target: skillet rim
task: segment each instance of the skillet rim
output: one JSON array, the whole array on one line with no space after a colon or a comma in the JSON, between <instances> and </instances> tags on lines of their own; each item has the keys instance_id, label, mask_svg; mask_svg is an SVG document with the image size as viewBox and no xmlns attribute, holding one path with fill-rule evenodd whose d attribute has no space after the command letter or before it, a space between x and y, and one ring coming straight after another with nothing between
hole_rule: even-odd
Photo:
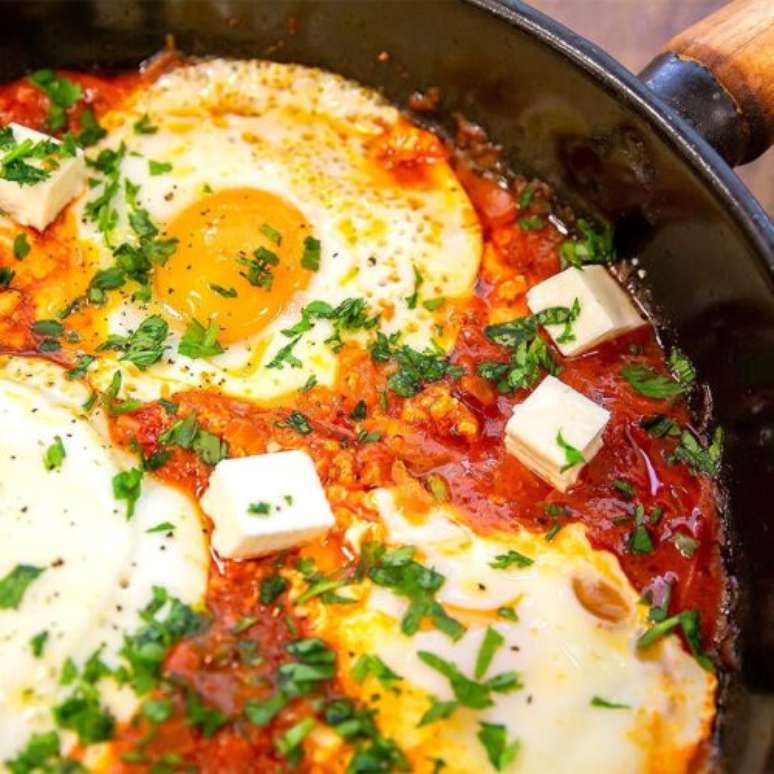
<instances>
[{"instance_id":1,"label":"skillet rim","mask_svg":"<svg viewBox=\"0 0 774 774\"><path fill-rule=\"evenodd\" d=\"M720 201L753 246L757 264L765 269L768 282L774 294L774 224L743 181L705 139L643 82L603 49L549 16L519 0L460 0L490 13L504 22L527 33L571 62L650 125L658 135Z\"/></svg>"}]
</instances>

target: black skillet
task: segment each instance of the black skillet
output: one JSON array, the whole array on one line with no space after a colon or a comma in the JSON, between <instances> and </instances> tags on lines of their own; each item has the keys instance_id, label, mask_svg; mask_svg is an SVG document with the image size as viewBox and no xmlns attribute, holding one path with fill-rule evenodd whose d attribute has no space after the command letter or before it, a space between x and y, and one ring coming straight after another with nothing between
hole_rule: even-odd
<instances>
[{"instance_id":1,"label":"black skillet","mask_svg":"<svg viewBox=\"0 0 774 774\"><path fill-rule=\"evenodd\" d=\"M741 0L674 41L673 51L655 59L640 81L596 47L517 0L499 3L494 0L189 0L1 0L0 5L0 80L9 80L37 67L130 69L163 47L165 34L172 33L180 50L190 54L269 58L325 67L381 90L398 105L405 105L414 89L438 85L444 94L437 119L443 124L456 110L485 127L514 168L547 180L575 208L612 219L617 225L617 246L622 257L637 257L645 272L642 284L666 338L677 340L695 362L711 390L714 416L727 430L728 562L739 589L731 609L732 634L723 645L728 667L718 739L726 769L737 773L761 768L762 716L756 694L774 693L774 301L774 232L764 212L727 164L745 161L764 151L774 135L774 1ZM604 12L603 3L588 1L589 14Z\"/></svg>"}]
</instances>

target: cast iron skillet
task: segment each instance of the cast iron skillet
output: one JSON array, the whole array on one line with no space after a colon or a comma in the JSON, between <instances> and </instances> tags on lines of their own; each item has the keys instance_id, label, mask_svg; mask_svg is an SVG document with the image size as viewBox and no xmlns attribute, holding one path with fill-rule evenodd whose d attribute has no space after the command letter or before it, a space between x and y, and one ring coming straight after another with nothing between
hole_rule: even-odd
<instances>
[{"instance_id":1,"label":"cast iron skillet","mask_svg":"<svg viewBox=\"0 0 774 774\"><path fill-rule=\"evenodd\" d=\"M729 600L732 634L723 645L727 667L718 743L730 771L750 771L756 753L749 743L765 734L750 694L774 692L774 522L770 515L774 483L774 234L765 213L700 131L733 163L752 157L772 140L772 104L760 101L767 82L763 58L750 64L750 50L761 54L772 41L771 29L747 49L748 62L722 57L765 21L769 0L742 0L744 17L725 21L725 34L713 39L706 28L675 46L693 58L712 59L734 96L730 96L704 67L672 54L657 59L644 74L676 111L599 49L516 0L271 0L71 0L3 0L0 36L0 79L9 80L37 67L131 68L163 47L165 33L172 33L180 50L190 54L269 58L325 67L378 89L401 106L415 89L439 85L444 95L437 119L443 125L457 111L486 128L513 167L546 180L577 209L615 221L619 253L645 269L642 283L667 339L677 340L695 362L712 395L696 406L698 422L711 411L728 433L726 482L730 497L727 560L739 591Z\"/></svg>"}]
</instances>

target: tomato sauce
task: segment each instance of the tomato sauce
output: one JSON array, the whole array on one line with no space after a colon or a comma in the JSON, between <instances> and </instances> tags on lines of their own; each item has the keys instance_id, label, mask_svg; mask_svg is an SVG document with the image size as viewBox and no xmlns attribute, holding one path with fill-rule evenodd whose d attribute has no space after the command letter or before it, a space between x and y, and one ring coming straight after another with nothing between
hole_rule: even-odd
<instances>
[{"instance_id":1,"label":"tomato sauce","mask_svg":"<svg viewBox=\"0 0 774 774\"><path fill-rule=\"evenodd\" d=\"M670 613L690 608L700 610L705 643L717 632L724 585L719 549L720 529L715 483L668 459L676 440L653 438L639 423L655 414L665 414L683 427L691 422L683 401L649 399L635 392L619 373L621 365L632 360L665 372L665 357L649 327L610 342L582 357L567 360L553 350L564 381L612 412L601 451L584 469L579 484L563 496L532 474L503 449L503 430L514 405L526 397L526 390L503 396L475 372L477 362L506 359L507 353L483 335L485 325L527 314L523 293L532 285L559 270L558 250L565 238L552 224L534 231L522 228L519 217L546 214L546 199L541 186L526 207L518 203L527 181L504 182L481 173L466 157L411 127L406 135L387 135L374 149L387 171L410 185L421 184L421 167L448 153L481 218L486 246L475 296L459 313L460 330L451 360L465 369L465 376L432 384L415 397L404 399L390 393L386 408L382 401L390 366L374 363L368 352L348 343L340 353L339 383L332 389L319 387L291 397L292 405L266 407L207 391L185 391L172 397L179 408L174 416L155 403L112 419L112 434L122 445L138 444L147 456L157 451L160 432L193 411L202 427L227 441L231 456L263 453L272 439L285 448L305 448L312 455L336 515L369 515L363 496L374 487L395 485L409 476L424 482L439 475L470 524L481 532L525 528L541 532L569 522L582 521L594 546L615 553L635 588L661 602L665 585L671 585ZM247 700L272 695L277 665L287 659L285 644L303 634L303 622L294 618L283 593L272 605L259 601L260 581L296 559L294 552L279 557L239 563L212 559L206 603L213 623L205 633L177 645L166 660L165 673L175 684L191 689L229 718L238 714ZM122 730L116 746L114 770L135 770L171 751L205 772L268 771L283 766L273 744L282 731L308 711L304 701L294 703L266 728L235 720L207 738L185 723L181 688L172 718L151 731L147 721L137 719ZM112 78L66 73L84 87L85 101L99 115L170 63L165 59L149 73ZM48 109L46 97L22 80L0 88L0 122L16 121L42 129ZM197 498L205 490L210 468L191 452L177 448L156 474ZM1 314L3 351L28 353L35 345L29 337L30 311L22 302L14 316ZM635 502L661 515L649 525L655 548L651 553L633 553L629 548ZM350 413L360 399L368 406L366 429L382 432L380 440L359 446ZM307 416L313 432L303 436L282 424L292 407ZM317 557L321 566L344 561L335 533ZM679 531L699 541L693 556L683 556L672 540ZM629 499L614 484L624 479L637 494ZM77 130L80 105L68 112L69 127ZM246 616L256 619L244 631L234 633Z\"/></svg>"}]
</instances>

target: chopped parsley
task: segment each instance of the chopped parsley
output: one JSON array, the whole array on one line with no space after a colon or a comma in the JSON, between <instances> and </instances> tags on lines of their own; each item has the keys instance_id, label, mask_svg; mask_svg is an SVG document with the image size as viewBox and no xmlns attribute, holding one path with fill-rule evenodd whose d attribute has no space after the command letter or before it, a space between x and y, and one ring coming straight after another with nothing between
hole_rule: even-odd
<instances>
[{"instance_id":1,"label":"chopped parsley","mask_svg":"<svg viewBox=\"0 0 774 774\"><path fill-rule=\"evenodd\" d=\"M260 233L262 234L273 243L278 246L280 246L282 242L282 236L280 232L265 222L259 229Z\"/></svg>"},{"instance_id":2,"label":"chopped parsley","mask_svg":"<svg viewBox=\"0 0 774 774\"><path fill-rule=\"evenodd\" d=\"M291 764L296 765L301 759L302 750L301 744L306 736L311 732L315 725L315 721L312 717L307 717L292 726L280 737L276 740L275 745L277 752L286 757Z\"/></svg>"},{"instance_id":3,"label":"chopped parsley","mask_svg":"<svg viewBox=\"0 0 774 774\"><path fill-rule=\"evenodd\" d=\"M579 268L586 264L608 264L613 262L616 257L613 242L613 231L612 226L606 224L601 231L597 231L585 220L579 219L576 225L582 236L578 238L565 241L560 249L560 261L562 269L572 266Z\"/></svg>"},{"instance_id":4,"label":"chopped parsley","mask_svg":"<svg viewBox=\"0 0 774 774\"><path fill-rule=\"evenodd\" d=\"M66 456L66 451L61 437L57 434L54 441L47 449L43 456L44 468L48 471L52 471L60 469Z\"/></svg>"},{"instance_id":5,"label":"chopped parsley","mask_svg":"<svg viewBox=\"0 0 774 774\"><path fill-rule=\"evenodd\" d=\"M21 232L15 236L13 243L13 251L14 257L18 260L23 260L29 253L31 249L26 232Z\"/></svg>"},{"instance_id":6,"label":"chopped parsley","mask_svg":"<svg viewBox=\"0 0 774 774\"><path fill-rule=\"evenodd\" d=\"M477 374L495 383L499 392L506 393L531 387L538 379L543 371L556 376L559 370L545 342L538 334L538 326L563 325L564 329L556 340L561 343L573 339L572 325L581 313L577 298L571 307L550 307L535 314L494 325L487 326L484 331L488 339L512 351L509 362L488 361L477 364Z\"/></svg>"},{"instance_id":7,"label":"chopped parsley","mask_svg":"<svg viewBox=\"0 0 774 774\"><path fill-rule=\"evenodd\" d=\"M84 377L88 368L96 359L93 355L80 355L75 366L67 371L66 371L65 375L67 379L72 380L79 379Z\"/></svg>"},{"instance_id":8,"label":"chopped parsley","mask_svg":"<svg viewBox=\"0 0 774 774\"><path fill-rule=\"evenodd\" d=\"M696 372L694 366L690 361L679 349L673 348L670 352L667 362L670 370L676 381L680 384L684 391L688 391L694 384L696 377Z\"/></svg>"},{"instance_id":9,"label":"chopped parsley","mask_svg":"<svg viewBox=\"0 0 774 774\"><path fill-rule=\"evenodd\" d=\"M417 268L415 264L413 267L414 277L414 290L412 294L405 299L408 309L412 310L416 308L419 296L419 292L424 280L422 275Z\"/></svg>"},{"instance_id":10,"label":"chopped parsley","mask_svg":"<svg viewBox=\"0 0 774 774\"><path fill-rule=\"evenodd\" d=\"M126 501L126 516L127 520L131 519L134 514L136 504L140 497L144 472L142 468L133 468L122 472L115 475L112 480L112 485L114 497L118 500Z\"/></svg>"},{"instance_id":11,"label":"chopped parsley","mask_svg":"<svg viewBox=\"0 0 774 774\"><path fill-rule=\"evenodd\" d=\"M634 488L630 481L626 479L615 479L612 485L614 490L623 496L625 500L630 500L634 498L636 493Z\"/></svg>"},{"instance_id":12,"label":"chopped parsley","mask_svg":"<svg viewBox=\"0 0 774 774\"><path fill-rule=\"evenodd\" d=\"M207 358L215 356L224 352L222 345L218 342L217 338L219 331L219 326L214 322L210 322L207 328L193 318L189 323L178 345L178 352L187 357L194 359Z\"/></svg>"},{"instance_id":13,"label":"chopped parsley","mask_svg":"<svg viewBox=\"0 0 774 774\"><path fill-rule=\"evenodd\" d=\"M370 315L364 299L352 297L343 300L338 306L334 307L326 302L318 300L312 302L303 308L301 319L294 325L281 332L287 337L296 339L313 328L316 320L329 320L333 327L333 333L325 341L334 351L338 352L344 343L342 337L343 331L370 330L378 324L379 315Z\"/></svg>"},{"instance_id":14,"label":"chopped parsley","mask_svg":"<svg viewBox=\"0 0 774 774\"><path fill-rule=\"evenodd\" d=\"M422 716L418 724L419 727L450 717L459 706L458 701L440 701L436 698L432 698L431 705L428 709Z\"/></svg>"},{"instance_id":15,"label":"chopped parsley","mask_svg":"<svg viewBox=\"0 0 774 774\"><path fill-rule=\"evenodd\" d=\"M199 695L194 691L189 689L186 696L185 709L186 724L200 731L203 737L208 738L214 735L220 728L226 724L227 720L226 716L218 710L205 704Z\"/></svg>"},{"instance_id":16,"label":"chopped parsley","mask_svg":"<svg viewBox=\"0 0 774 774\"><path fill-rule=\"evenodd\" d=\"M49 637L49 631L44 630L30 638L30 648L34 657L39 659L42 655Z\"/></svg>"},{"instance_id":17,"label":"chopped parsley","mask_svg":"<svg viewBox=\"0 0 774 774\"><path fill-rule=\"evenodd\" d=\"M321 246L320 241L313 237L309 236L305 238L303 245L303 252L301 258L301 267L307 270L315 272L319 270L320 266Z\"/></svg>"},{"instance_id":18,"label":"chopped parsley","mask_svg":"<svg viewBox=\"0 0 774 774\"><path fill-rule=\"evenodd\" d=\"M171 700L167 699L148 699L143 704L141 710L142 716L150 722L154 724L159 724L167 720L171 717L173 708Z\"/></svg>"},{"instance_id":19,"label":"chopped parsley","mask_svg":"<svg viewBox=\"0 0 774 774\"><path fill-rule=\"evenodd\" d=\"M700 614L697 610L691 609L663 619L655 623L638 638L636 643L637 649L646 649L680 627L694 656L701 667L708 671L714 671L714 665L711 657L703 651L701 644Z\"/></svg>"},{"instance_id":20,"label":"chopped parsley","mask_svg":"<svg viewBox=\"0 0 774 774\"><path fill-rule=\"evenodd\" d=\"M496 652L505 642L504 637L495 629L490 626L488 626L478 652L474 672L474 676L476 680L481 680L486 673Z\"/></svg>"},{"instance_id":21,"label":"chopped parsley","mask_svg":"<svg viewBox=\"0 0 774 774\"><path fill-rule=\"evenodd\" d=\"M564 472L570 469L576 465L585 463L585 458L581 451L569 444L563 437L560 429L557 434L556 442L560 448L564 451L565 457L565 464L560 470L560 472Z\"/></svg>"},{"instance_id":22,"label":"chopped parsley","mask_svg":"<svg viewBox=\"0 0 774 774\"><path fill-rule=\"evenodd\" d=\"M372 359L378 362L394 362L398 368L388 377L387 387L401 397L412 397L421 391L426 384L439 381L447 376L456 379L464 374L464 368L451 364L441 348L436 344L420 352L406 345L397 346L397 336L388 337L377 331L376 339L370 346Z\"/></svg>"},{"instance_id":23,"label":"chopped parsley","mask_svg":"<svg viewBox=\"0 0 774 774\"><path fill-rule=\"evenodd\" d=\"M175 445L186 450L192 451L198 455L202 461L209 465L214 465L226 457L228 453L228 443L216 435L201 428L195 414L191 413L184 418L177 421L158 436L158 443L164 445Z\"/></svg>"},{"instance_id":24,"label":"chopped parsley","mask_svg":"<svg viewBox=\"0 0 774 774\"><path fill-rule=\"evenodd\" d=\"M535 215L533 216L523 216L518 219L518 223L521 229L525 231L535 231L542 230L546 225L545 219L539 216Z\"/></svg>"},{"instance_id":25,"label":"chopped parsley","mask_svg":"<svg viewBox=\"0 0 774 774\"><path fill-rule=\"evenodd\" d=\"M131 362L141 370L145 370L160 359L167 348L164 343L169 334L169 327L166 321L159 315L152 315L144 319L136 330L126 337L114 335L109 336L107 341L100 346L98 350L111 349L120 351L124 353L120 360Z\"/></svg>"},{"instance_id":26,"label":"chopped parsley","mask_svg":"<svg viewBox=\"0 0 774 774\"><path fill-rule=\"evenodd\" d=\"M366 543L363 547L361 562L363 569L374 584L391 589L397 595L409 599L409 606L401 621L401 629L404 634L411 636L417 632L422 622L427 618L434 627L456 641L463 635L466 629L460 622L450 616L435 599L435 595L445 582L444 576L432 569L424 566L413 559L415 549L409 545L387 551L384 545L376 543Z\"/></svg>"},{"instance_id":27,"label":"chopped parsley","mask_svg":"<svg viewBox=\"0 0 774 774\"><path fill-rule=\"evenodd\" d=\"M78 118L80 130L74 138L68 133L63 140L64 145L69 139L82 148L87 148L96 143L106 135L106 130L99 123L94 113L91 109L86 108L82 110ZM72 148L71 155L75 155L75 148Z\"/></svg>"},{"instance_id":28,"label":"chopped parsley","mask_svg":"<svg viewBox=\"0 0 774 774\"><path fill-rule=\"evenodd\" d=\"M172 170L172 164L168 162L161 162L154 160L148 160L148 166L149 172L151 176L157 176L162 175Z\"/></svg>"},{"instance_id":29,"label":"chopped parsley","mask_svg":"<svg viewBox=\"0 0 774 774\"><path fill-rule=\"evenodd\" d=\"M44 572L46 568L30 565L18 564L0 580L0 609L18 609L23 597L31 583Z\"/></svg>"},{"instance_id":30,"label":"chopped parsley","mask_svg":"<svg viewBox=\"0 0 774 774\"><path fill-rule=\"evenodd\" d=\"M74 105L82 96L82 89L80 85L66 78L57 76L53 70L47 69L40 69L30 74L27 79L48 97L50 104L47 120L47 127L54 131L64 128L67 121L66 110Z\"/></svg>"},{"instance_id":31,"label":"chopped parsley","mask_svg":"<svg viewBox=\"0 0 774 774\"><path fill-rule=\"evenodd\" d=\"M221 285L214 283L210 283L209 288L214 292L220 295L225 298L233 298L237 297L237 290L232 287L227 288Z\"/></svg>"},{"instance_id":32,"label":"chopped parsley","mask_svg":"<svg viewBox=\"0 0 774 774\"><path fill-rule=\"evenodd\" d=\"M395 682L403 679L392 670L375 654L362 654L358 659L352 668L351 672L352 680L361 685L368 676L372 676L375 678L387 688L391 687Z\"/></svg>"},{"instance_id":33,"label":"chopped parsley","mask_svg":"<svg viewBox=\"0 0 774 774\"><path fill-rule=\"evenodd\" d=\"M479 725L477 736L486 751L489 760L495 770L500 771L508 767L514 760L520 748L519 740L508 741L507 731L504 725L481 721Z\"/></svg>"},{"instance_id":34,"label":"chopped parsley","mask_svg":"<svg viewBox=\"0 0 774 774\"><path fill-rule=\"evenodd\" d=\"M682 433L680 427L670 418L662 414L655 414L644 419L640 422L640 426L644 429L652 436L656 438L660 438L668 436L678 436Z\"/></svg>"},{"instance_id":35,"label":"chopped parsley","mask_svg":"<svg viewBox=\"0 0 774 774\"><path fill-rule=\"evenodd\" d=\"M699 473L711 477L717 477L720 472L724 439L723 429L717 426L712 435L709 445L704 447L693 433L686 429L681 432L678 445L668 459L671 462L681 462L687 464L694 473Z\"/></svg>"},{"instance_id":36,"label":"chopped parsley","mask_svg":"<svg viewBox=\"0 0 774 774\"><path fill-rule=\"evenodd\" d=\"M176 598L170 596L164 587L154 586L152 599L140 614L143 623L133 634L126 636L120 654L126 663L117 670L116 677L120 683L128 683L137 695L144 695L159 686L161 679L163 662L169 650L180 640L200 632L207 626L207 619Z\"/></svg>"},{"instance_id":37,"label":"chopped parsley","mask_svg":"<svg viewBox=\"0 0 774 774\"><path fill-rule=\"evenodd\" d=\"M266 368L282 370L286 364L293 368L299 368L303 365L302 361L293 354L293 350L298 343L301 337L297 336L287 344L280 348L266 366Z\"/></svg>"},{"instance_id":38,"label":"chopped parsley","mask_svg":"<svg viewBox=\"0 0 774 774\"><path fill-rule=\"evenodd\" d=\"M631 709L630 705L610 701L598 696L593 696L589 704L594 707L610 709Z\"/></svg>"},{"instance_id":39,"label":"chopped parsley","mask_svg":"<svg viewBox=\"0 0 774 774\"><path fill-rule=\"evenodd\" d=\"M353 409L350 413L350 417L357 422L362 421L366 418L367 412L367 406L364 400L359 400Z\"/></svg>"},{"instance_id":40,"label":"chopped parsley","mask_svg":"<svg viewBox=\"0 0 774 774\"><path fill-rule=\"evenodd\" d=\"M146 530L146 533L165 533L172 532L177 528L174 524L168 521L164 521Z\"/></svg>"},{"instance_id":41,"label":"chopped parsley","mask_svg":"<svg viewBox=\"0 0 774 774\"><path fill-rule=\"evenodd\" d=\"M112 377L111 383L108 388L102 395L102 403L110 415L117 415L127 413L135 410L141 406L140 402L135 399L126 399L122 401L118 401L118 396L122 383L122 374L120 370L117 370Z\"/></svg>"},{"instance_id":42,"label":"chopped parsley","mask_svg":"<svg viewBox=\"0 0 774 774\"><path fill-rule=\"evenodd\" d=\"M634 363L621 369L620 373L629 384L639 393L647 397L658 399L667 399L681 394L685 391L683 385L669 377L658 373L654 370L638 363Z\"/></svg>"},{"instance_id":43,"label":"chopped parsley","mask_svg":"<svg viewBox=\"0 0 774 774\"><path fill-rule=\"evenodd\" d=\"M15 275L15 271L7 267L0 267L0 289L6 289L9 287L12 280Z\"/></svg>"},{"instance_id":44,"label":"chopped parsley","mask_svg":"<svg viewBox=\"0 0 774 774\"><path fill-rule=\"evenodd\" d=\"M423 307L429 311L434 311L441 307L445 302L446 299L443 297L438 297L429 299L422 301Z\"/></svg>"},{"instance_id":45,"label":"chopped parsley","mask_svg":"<svg viewBox=\"0 0 774 774\"><path fill-rule=\"evenodd\" d=\"M490 567L497 569L507 569L515 565L522 568L532 565L534 560L526 556L515 550L511 549L506 553L497 555L490 563Z\"/></svg>"},{"instance_id":46,"label":"chopped parsley","mask_svg":"<svg viewBox=\"0 0 774 774\"><path fill-rule=\"evenodd\" d=\"M145 135L154 134L158 131L158 127L152 124L149 115L146 113L132 125L135 133L136 134Z\"/></svg>"},{"instance_id":47,"label":"chopped parsley","mask_svg":"<svg viewBox=\"0 0 774 774\"><path fill-rule=\"evenodd\" d=\"M259 589L259 601L264 605L272 604L280 595L286 591L289 586L289 582L281 576L276 575L267 576L261 579Z\"/></svg>"},{"instance_id":48,"label":"chopped parsley","mask_svg":"<svg viewBox=\"0 0 774 774\"><path fill-rule=\"evenodd\" d=\"M253 503L249 504L248 509L248 513L262 516L269 515L271 511L271 504L262 500L261 502Z\"/></svg>"},{"instance_id":49,"label":"chopped parsley","mask_svg":"<svg viewBox=\"0 0 774 774\"><path fill-rule=\"evenodd\" d=\"M252 260L243 256L238 259L239 263L247 268L247 272L239 272L247 281L255 287L261 287L268 291L272 289L273 279L272 267L279 265L279 257L272 251L260 245L254 252Z\"/></svg>"},{"instance_id":50,"label":"chopped parsley","mask_svg":"<svg viewBox=\"0 0 774 774\"><path fill-rule=\"evenodd\" d=\"M294 430L302 435L307 435L312 432L312 428L307 417L302 412L296 411L292 411L284 421L276 423L276 426L282 428L289 428Z\"/></svg>"},{"instance_id":51,"label":"chopped parsley","mask_svg":"<svg viewBox=\"0 0 774 774\"><path fill-rule=\"evenodd\" d=\"M699 541L692 537L681 532L677 532L672 536L672 541L675 547L682 556L687 559L692 558L699 546Z\"/></svg>"}]
</instances>

